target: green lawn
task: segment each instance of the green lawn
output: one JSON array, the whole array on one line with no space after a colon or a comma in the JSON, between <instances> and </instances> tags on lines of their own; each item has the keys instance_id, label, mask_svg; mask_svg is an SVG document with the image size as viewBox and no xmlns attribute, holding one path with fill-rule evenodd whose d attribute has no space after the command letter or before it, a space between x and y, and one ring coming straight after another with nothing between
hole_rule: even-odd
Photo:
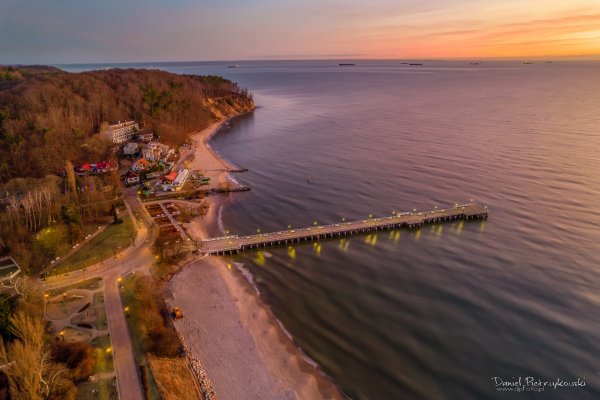
<instances>
[{"instance_id":1,"label":"green lawn","mask_svg":"<svg viewBox=\"0 0 600 400\"><path fill-rule=\"evenodd\" d=\"M110 378L108 379L102 379L92 382L86 381L77 385L78 390L76 400L118 400L116 384L116 378ZM112 357L110 335L103 335L92 340L90 344L94 347L95 355L94 374L101 373L110 373L114 372L114 366Z\"/></svg>"},{"instance_id":2,"label":"green lawn","mask_svg":"<svg viewBox=\"0 0 600 400\"><path fill-rule=\"evenodd\" d=\"M112 353L110 350L107 352L111 347L110 335L103 335L96 338L92 340L90 344L94 347L96 357L94 367L93 374L99 373L114 372L114 366L112 358Z\"/></svg>"},{"instance_id":3,"label":"green lawn","mask_svg":"<svg viewBox=\"0 0 600 400\"><path fill-rule=\"evenodd\" d=\"M111 379L104 379L93 382L82 382L77 387L77 400L118 400L118 395L116 385L116 377Z\"/></svg>"},{"instance_id":4,"label":"green lawn","mask_svg":"<svg viewBox=\"0 0 600 400\"><path fill-rule=\"evenodd\" d=\"M66 232L66 227L61 224L56 224L40 231L37 235L37 239L43 239L45 235L52 235L62 237L62 241L57 245L55 256L59 257L63 257L72 250L72 246L67 240L65 236ZM82 241L85 236L90 235L96 232L99 226L104 226L108 222L112 220L107 217L106 221L102 221L90 223L83 223L81 226L80 237L82 238L78 241Z\"/></svg>"},{"instance_id":5,"label":"green lawn","mask_svg":"<svg viewBox=\"0 0 600 400\"><path fill-rule=\"evenodd\" d=\"M144 343L142 342L144 338L144 333L140 331L138 321L144 318L144 310L139 307L136 298L134 288L134 280L139 278L135 275L129 275L122 280L121 285L121 299L123 307L127 309L126 314L126 318L129 331L132 340L134 356L137 365L144 365L146 373L151 399L160 399L160 396L157 385L152 374L151 369L144 350Z\"/></svg>"},{"instance_id":6,"label":"green lawn","mask_svg":"<svg viewBox=\"0 0 600 400\"><path fill-rule=\"evenodd\" d=\"M103 260L114 258L116 250L117 254L132 244L132 237L134 233L134 229L131 221L129 217L124 217L122 224L111 225L91 240L86 244L82 245L82 248L62 264L57 267L55 273L60 274L76 270L79 270Z\"/></svg>"},{"instance_id":7,"label":"green lawn","mask_svg":"<svg viewBox=\"0 0 600 400\"><path fill-rule=\"evenodd\" d=\"M95 324L96 329L100 330L104 330L108 329L108 327L105 304L104 294L101 292L94 294L94 298L93 307L97 310L98 314L98 319Z\"/></svg>"}]
</instances>

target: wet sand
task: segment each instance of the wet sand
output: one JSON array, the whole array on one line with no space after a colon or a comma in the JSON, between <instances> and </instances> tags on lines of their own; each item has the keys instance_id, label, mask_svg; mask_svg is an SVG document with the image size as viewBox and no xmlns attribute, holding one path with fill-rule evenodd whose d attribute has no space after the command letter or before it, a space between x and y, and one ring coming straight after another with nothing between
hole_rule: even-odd
<instances>
[{"instance_id":1,"label":"wet sand","mask_svg":"<svg viewBox=\"0 0 600 400\"><path fill-rule=\"evenodd\" d=\"M191 264L172 278L170 286L174 300L168 300L171 306L177 305L181 308L184 318L175 322L177 329L183 336L192 352L202 363L219 399L339 399L344 397L334 383L327 378L313 365L306 360L302 352L284 332L266 304L262 301L254 288L236 267L222 257L208 256ZM218 227L219 209L230 195L208 197L209 212L202 220L187 225L190 233L194 239L201 239L221 234ZM194 161L202 165L229 165L209 149L201 148L219 128L211 130L205 130L193 138L198 150Z\"/></svg>"}]
</instances>

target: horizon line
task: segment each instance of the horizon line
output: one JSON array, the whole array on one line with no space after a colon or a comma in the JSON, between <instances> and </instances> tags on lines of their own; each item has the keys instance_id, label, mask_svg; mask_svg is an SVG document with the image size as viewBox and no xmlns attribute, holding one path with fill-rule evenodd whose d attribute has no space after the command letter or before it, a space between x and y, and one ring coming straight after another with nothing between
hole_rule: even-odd
<instances>
[{"instance_id":1,"label":"horizon line","mask_svg":"<svg viewBox=\"0 0 600 400\"><path fill-rule=\"evenodd\" d=\"M16 63L0 64L3 66L32 66L36 65L41 66L72 65L116 64L140 64L163 63L198 63L202 62L209 63L244 62L271 61L276 61L280 62L287 61L423 61L436 62L459 61L526 61L535 60L568 61L600 61L600 54L592 54L594 55L551 56L553 55L521 57L523 56L501 57L447 57L441 58L431 57L381 58L369 57L347 58L253 58L203 60L199 59L193 60L162 60L140 61L111 61L89 62L65 62L33 63Z\"/></svg>"}]
</instances>

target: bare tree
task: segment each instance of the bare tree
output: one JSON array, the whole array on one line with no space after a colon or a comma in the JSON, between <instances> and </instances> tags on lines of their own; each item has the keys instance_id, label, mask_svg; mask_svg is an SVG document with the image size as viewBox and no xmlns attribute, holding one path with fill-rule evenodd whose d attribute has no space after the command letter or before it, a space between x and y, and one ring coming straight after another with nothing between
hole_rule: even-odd
<instances>
[{"instance_id":1,"label":"bare tree","mask_svg":"<svg viewBox=\"0 0 600 400\"><path fill-rule=\"evenodd\" d=\"M28 298L28 292L26 284L26 278L21 276L17 276L5 279L0 282L0 292L4 291L8 293L10 297L17 296L22 296L24 301L27 302Z\"/></svg>"},{"instance_id":2,"label":"bare tree","mask_svg":"<svg viewBox=\"0 0 600 400\"><path fill-rule=\"evenodd\" d=\"M67 372L65 368L53 363L48 349L44 342L44 323L41 317L30 314L20 309L10 318L13 328L13 333L18 338L6 346L0 338L0 364L11 364L4 371L8 378L12 400L43 400L56 390L60 376Z\"/></svg>"}]
</instances>

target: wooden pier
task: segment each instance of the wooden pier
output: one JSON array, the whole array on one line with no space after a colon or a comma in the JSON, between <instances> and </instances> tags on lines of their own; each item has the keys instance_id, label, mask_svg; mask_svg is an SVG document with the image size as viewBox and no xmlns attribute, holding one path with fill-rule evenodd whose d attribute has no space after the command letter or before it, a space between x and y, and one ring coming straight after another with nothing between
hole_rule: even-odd
<instances>
[{"instance_id":1,"label":"wooden pier","mask_svg":"<svg viewBox=\"0 0 600 400\"><path fill-rule=\"evenodd\" d=\"M317 240L323 238L327 238L357 234L380 230L403 228L415 229L427 224L437 223L446 221L463 220L486 219L488 215L488 207L474 202L466 204L456 204L451 208L418 212L409 212L399 213L392 216L379 218L371 218L363 220L295 229L291 229L283 231L245 236L232 235L208 239L200 242L200 251L206 254L216 254L221 255L234 254L244 250L259 248L275 245L284 245L297 242Z\"/></svg>"}]
</instances>

